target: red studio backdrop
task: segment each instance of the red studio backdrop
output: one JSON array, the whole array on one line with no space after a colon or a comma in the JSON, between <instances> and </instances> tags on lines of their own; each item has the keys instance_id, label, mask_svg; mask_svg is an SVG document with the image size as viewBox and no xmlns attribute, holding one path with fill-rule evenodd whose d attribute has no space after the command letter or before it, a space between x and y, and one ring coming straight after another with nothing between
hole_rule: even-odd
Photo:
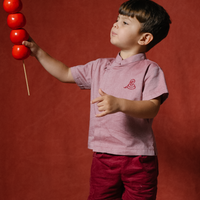
<instances>
[{"instance_id":1,"label":"red studio backdrop","mask_svg":"<svg viewBox=\"0 0 200 200\"><path fill-rule=\"evenodd\" d=\"M7 25L7 14L1 5L0 16L0 57L1 61L0 68L0 194L0 200L64 200L68 199L73 200L87 199L89 188L90 167L93 153L87 149L87 142L89 122L89 113L90 95L89 91L82 91L74 84L65 84L60 82L46 72L41 66L36 59L30 56L25 60L31 96L27 95L25 79L21 60L15 60L12 56L12 44L9 37L11 29ZM199 65L200 61L199 51L200 47L199 30L199 16L200 0L154 0L165 8L171 16L172 24L168 37L147 54L148 58L157 62L161 67L165 74L170 94L168 99L162 106L153 126L157 143L160 172L158 186L158 200L200 200L200 194L200 105L199 81L200 73ZM71 67L78 64L82 64L101 57L115 57L119 50L110 44L109 39L110 30L118 14L118 8L124 0L33 0L22 0L23 6L22 10L27 22L24 28L39 45L51 55Z\"/></svg>"}]
</instances>

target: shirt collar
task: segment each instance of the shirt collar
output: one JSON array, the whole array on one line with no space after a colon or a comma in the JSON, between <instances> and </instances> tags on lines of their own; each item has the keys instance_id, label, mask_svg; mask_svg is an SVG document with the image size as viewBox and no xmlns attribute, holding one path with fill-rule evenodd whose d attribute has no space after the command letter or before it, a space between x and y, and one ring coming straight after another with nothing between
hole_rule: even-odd
<instances>
[{"instance_id":1,"label":"shirt collar","mask_svg":"<svg viewBox=\"0 0 200 200\"><path fill-rule=\"evenodd\" d=\"M116 56L115 62L119 64L120 65L124 65L135 62L146 59L146 57L145 53L140 53L132 56L128 58L123 60L120 55L120 53L118 53L117 58Z\"/></svg>"}]
</instances>

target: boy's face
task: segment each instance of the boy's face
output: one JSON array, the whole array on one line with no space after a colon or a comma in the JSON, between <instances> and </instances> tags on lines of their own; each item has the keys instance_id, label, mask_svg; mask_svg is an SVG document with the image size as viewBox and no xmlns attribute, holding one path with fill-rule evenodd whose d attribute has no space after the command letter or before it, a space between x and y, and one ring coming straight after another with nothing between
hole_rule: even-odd
<instances>
[{"instance_id":1,"label":"boy's face","mask_svg":"<svg viewBox=\"0 0 200 200\"><path fill-rule=\"evenodd\" d=\"M132 50L136 49L136 46L138 46L138 42L142 35L141 31L140 33L141 28L141 24L140 23L136 18L136 17L133 18L128 16L122 15L119 14L119 15L116 22L113 25L110 35L110 40L112 44L118 47L122 50Z\"/></svg>"}]
</instances>

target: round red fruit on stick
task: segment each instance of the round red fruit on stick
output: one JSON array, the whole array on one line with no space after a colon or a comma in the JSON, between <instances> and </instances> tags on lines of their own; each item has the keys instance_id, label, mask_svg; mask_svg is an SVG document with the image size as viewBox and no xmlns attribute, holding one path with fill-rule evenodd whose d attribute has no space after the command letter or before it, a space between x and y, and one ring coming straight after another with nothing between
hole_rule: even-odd
<instances>
[{"instance_id":1,"label":"round red fruit on stick","mask_svg":"<svg viewBox=\"0 0 200 200\"><path fill-rule=\"evenodd\" d=\"M4 10L8 13L14 13L19 12L22 8L23 5L22 4L21 0L4 0L3 5Z\"/></svg>"},{"instance_id":2,"label":"round red fruit on stick","mask_svg":"<svg viewBox=\"0 0 200 200\"><path fill-rule=\"evenodd\" d=\"M23 60L29 57L30 53L31 53L30 49L23 45L14 45L12 49L12 55L15 59L19 60Z\"/></svg>"},{"instance_id":3,"label":"round red fruit on stick","mask_svg":"<svg viewBox=\"0 0 200 200\"><path fill-rule=\"evenodd\" d=\"M9 14L7 18L7 22L8 26L12 29L17 29L21 28L25 26L26 22L25 16L21 13L16 13L12 14Z\"/></svg>"},{"instance_id":4,"label":"round red fruit on stick","mask_svg":"<svg viewBox=\"0 0 200 200\"><path fill-rule=\"evenodd\" d=\"M21 28L21 29L12 30L10 34L10 39L13 44L20 45L22 44L22 41L25 41L29 39L29 35L25 29Z\"/></svg>"}]
</instances>

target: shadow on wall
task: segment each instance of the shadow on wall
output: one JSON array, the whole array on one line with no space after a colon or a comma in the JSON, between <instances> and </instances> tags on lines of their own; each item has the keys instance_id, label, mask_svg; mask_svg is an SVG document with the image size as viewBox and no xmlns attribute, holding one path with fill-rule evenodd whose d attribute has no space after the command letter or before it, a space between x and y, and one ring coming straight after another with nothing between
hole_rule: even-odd
<instances>
[{"instance_id":1,"label":"shadow on wall","mask_svg":"<svg viewBox=\"0 0 200 200\"><path fill-rule=\"evenodd\" d=\"M200 150L199 143L200 127L197 128L198 120L189 120L179 119L175 119L167 115L161 115L155 119L154 126L154 130L157 143L159 163L159 172L158 195L158 199L167 200L167 199L180 200L185 199L198 200L200 196L199 188L200 186Z\"/></svg>"}]
</instances>

